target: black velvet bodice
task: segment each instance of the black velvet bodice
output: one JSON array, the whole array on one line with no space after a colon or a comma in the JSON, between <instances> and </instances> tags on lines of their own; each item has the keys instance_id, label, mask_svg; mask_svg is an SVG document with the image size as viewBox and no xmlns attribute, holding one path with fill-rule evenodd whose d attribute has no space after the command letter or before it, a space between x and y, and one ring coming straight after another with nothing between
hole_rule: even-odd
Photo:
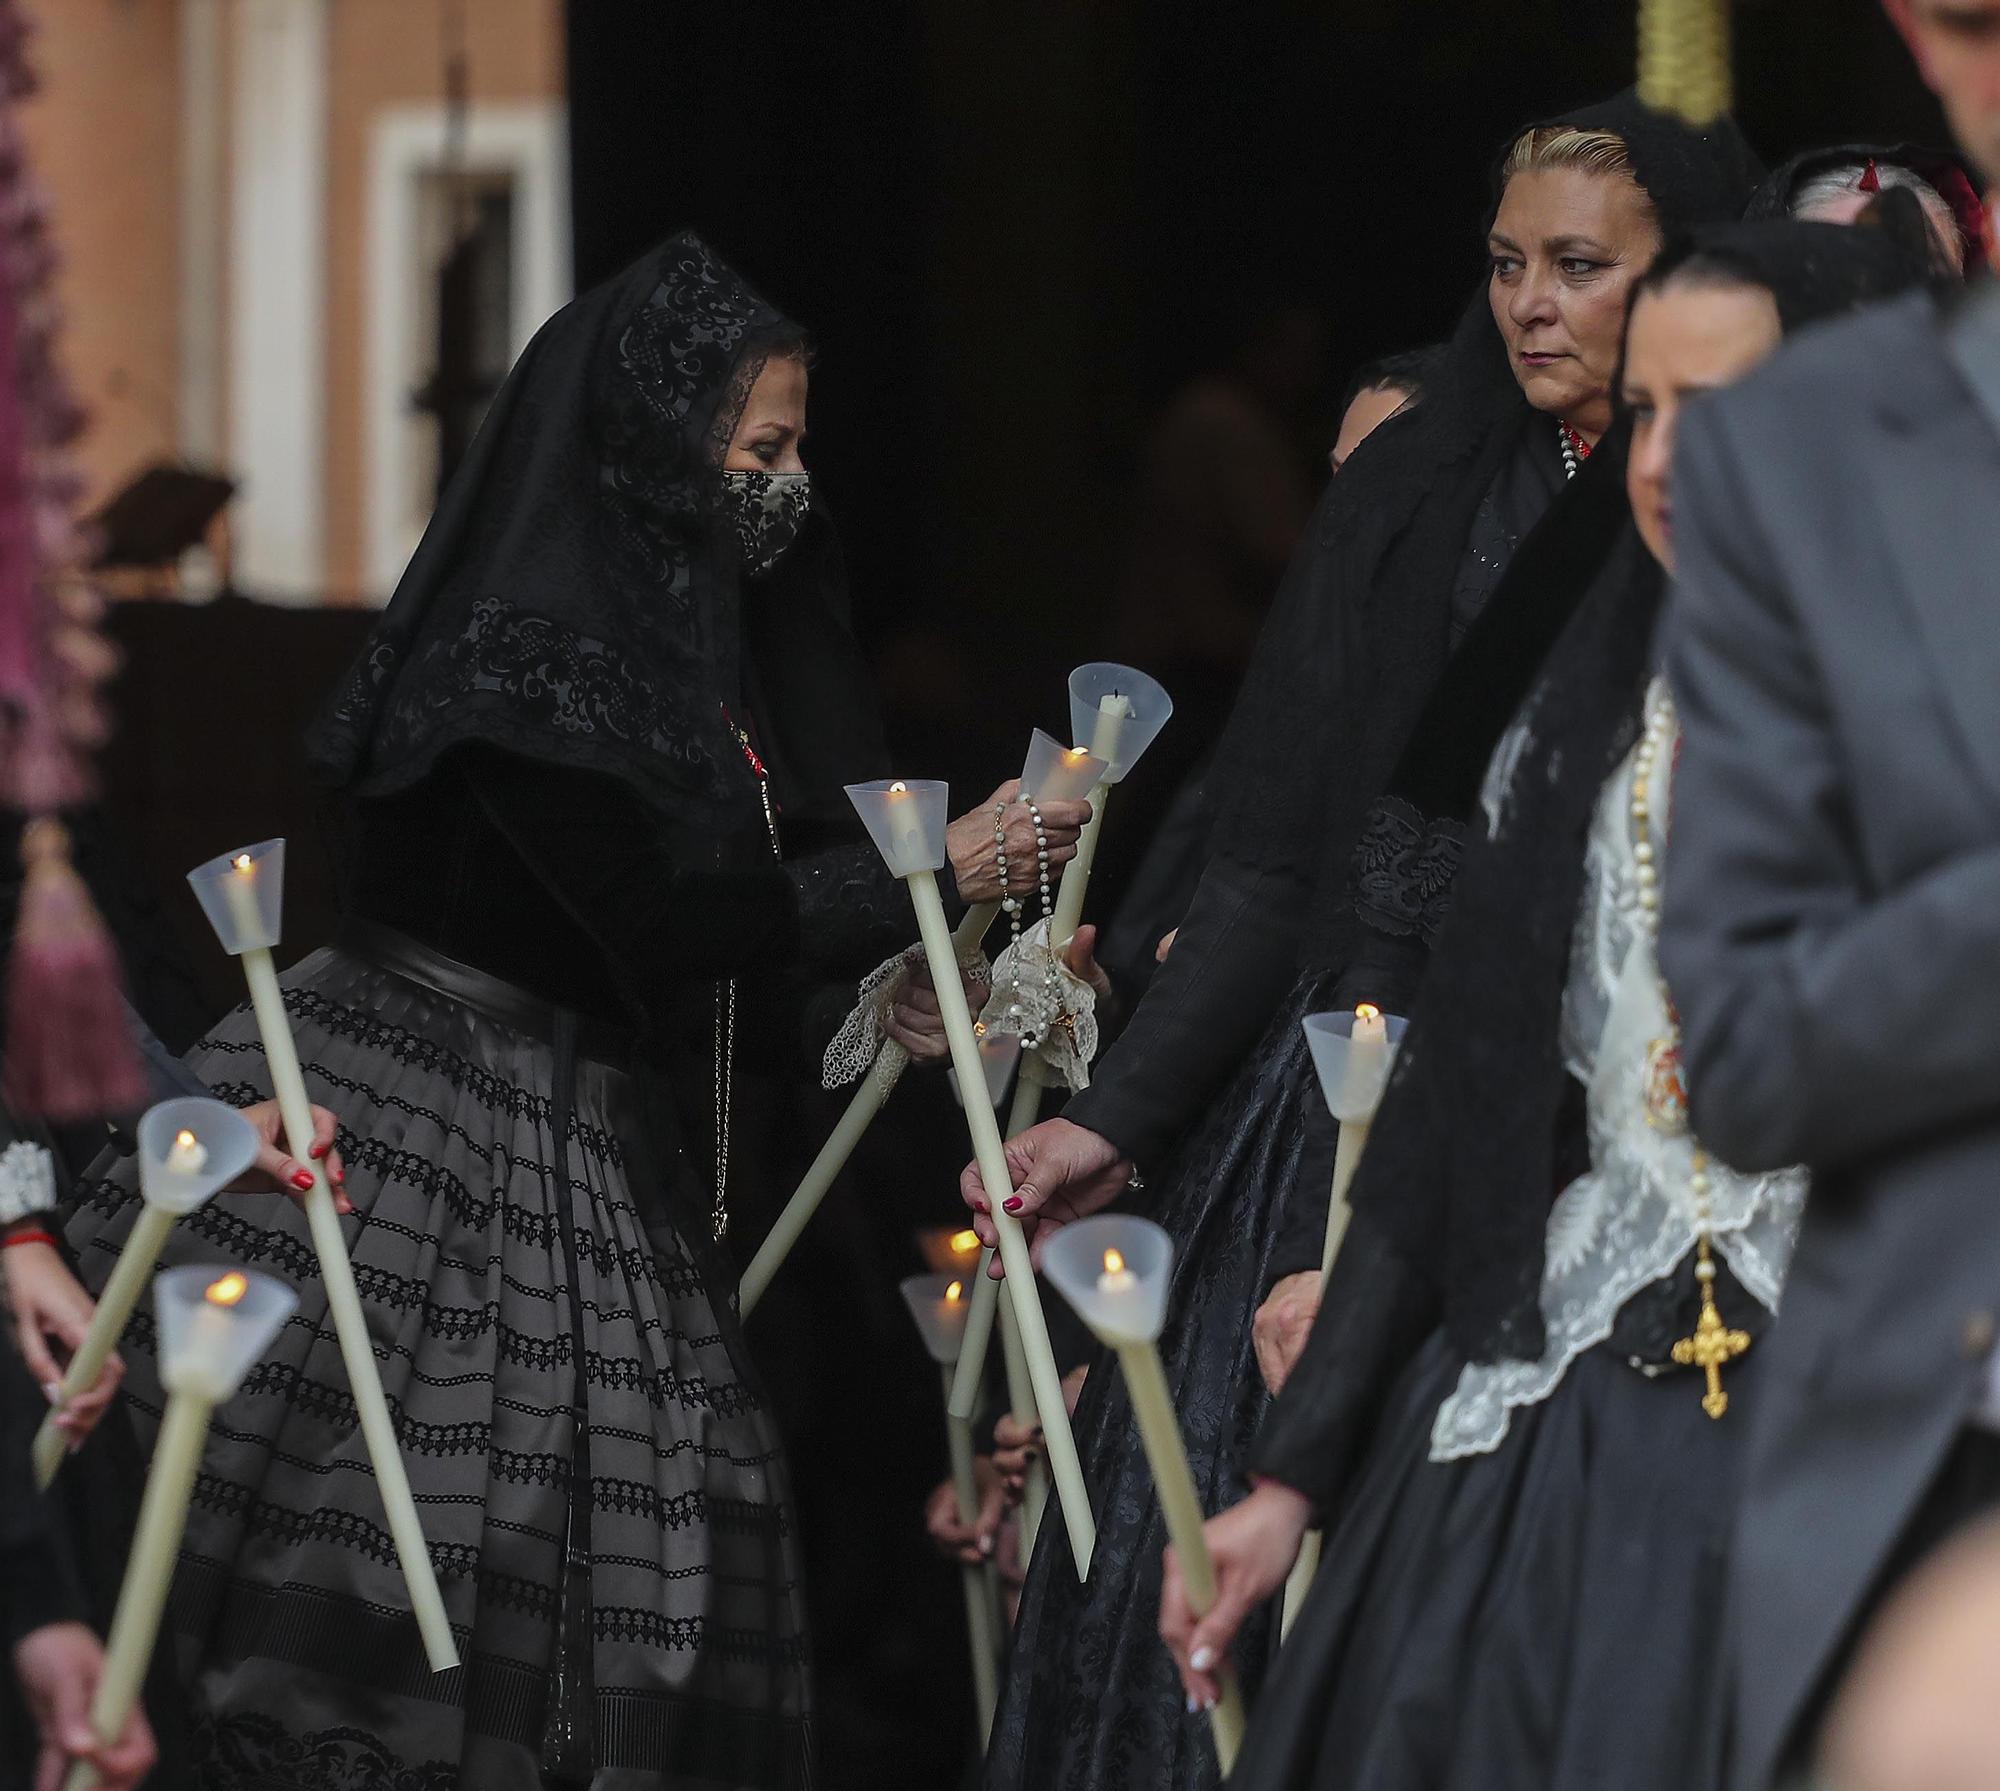
<instances>
[{"instance_id":1,"label":"black velvet bodice","mask_svg":"<svg viewBox=\"0 0 2000 1791\"><path fill-rule=\"evenodd\" d=\"M360 804L358 856L348 878L349 910L586 1016L641 1028L668 1046L706 1037L715 982L739 978L753 1028L785 1027L793 1050L802 1018L812 1032L852 998L852 979L899 947L914 930L908 901L868 842L833 846L782 863L772 856L759 823L726 841L674 826L613 777L529 761L485 745L456 748L415 789Z\"/></svg>"}]
</instances>

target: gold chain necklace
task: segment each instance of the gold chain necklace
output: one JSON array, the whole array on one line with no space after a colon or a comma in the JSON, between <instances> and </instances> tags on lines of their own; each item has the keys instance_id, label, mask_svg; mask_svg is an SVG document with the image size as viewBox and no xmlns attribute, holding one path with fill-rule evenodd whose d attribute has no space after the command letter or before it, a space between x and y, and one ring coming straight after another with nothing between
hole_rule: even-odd
<instances>
[{"instance_id":1,"label":"gold chain necklace","mask_svg":"<svg viewBox=\"0 0 2000 1791\"><path fill-rule=\"evenodd\" d=\"M737 1010L737 981L731 977L717 983L715 993L715 1104L714 1127L715 1159L714 1197L711 1218L712 1238L719 1244L727 1237L730 1221L728 1202ZM724 708L724 717L734 734L757 783L766 828L775 857L781 857L781 846L768 771L745 729L735 724Z\"/></svg>"},{"instance_id":2,"label":"gold chain necklace","mask_svg":"<svg viewBox=\"0 0 2000 1791\"><path fill-rule=\"evenodd\" d=\"M1711 1419L1720 1419L1728 1409L1729 1397L1721 1383L1721 1369L1750 1349L1750 1334L1725 1325L1713 1293L1718 1272L1711 1241L1711 1181L1708 1154L1695 1142L1690 1181L1697 1226L1695 1274L1702 1304L1693 1334L1674 1343L1671 1353L1676 1364L1701 1368L1707 1381L1702 1406ZM1652 795L1655 778L1677 739L1677 721L1670 693L1662 683L1649 700L1644 732L1635 752L1630 797L1630 823L1638 886L1639 928L1657 966L1659 874L1652 828ZM1644 1086L1647 1123L1672 1136L1688 1132L1688 1107L1678 1025L1671 996L1662 977L1660 994L1669 1023L1667 1034L1649 1043Z\"/></svg>"}]
</instances>

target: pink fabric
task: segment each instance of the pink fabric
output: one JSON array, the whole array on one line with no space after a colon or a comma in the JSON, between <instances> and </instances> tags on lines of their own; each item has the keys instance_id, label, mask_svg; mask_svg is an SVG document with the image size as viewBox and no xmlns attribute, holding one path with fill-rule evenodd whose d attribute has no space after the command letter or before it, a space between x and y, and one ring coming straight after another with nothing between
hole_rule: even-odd
<instances>
[{"instance_id":1,"label":"pink fabric","mask_svg":"<svg viewBox=\"0 0 2000 1791\"><path fill-rule=\"evenodd\" d=\"M74 515L82 484L65 453L84 423L56 356L55 255L46 198L29 171L14 107L34 87L24 56L28 29L17 0L0 0L0 800L28 818L21 849L26 874L10 957L4 1094L16 1113L67 1122L131 1112L144 1102L145 1084L126 1016L115 946L68 854L68 835L53 817L91 795L88 754L108 727L98 691L116 663L97 628L102 603L76 576L86 548Z\"/></svg>"}]
</instances>

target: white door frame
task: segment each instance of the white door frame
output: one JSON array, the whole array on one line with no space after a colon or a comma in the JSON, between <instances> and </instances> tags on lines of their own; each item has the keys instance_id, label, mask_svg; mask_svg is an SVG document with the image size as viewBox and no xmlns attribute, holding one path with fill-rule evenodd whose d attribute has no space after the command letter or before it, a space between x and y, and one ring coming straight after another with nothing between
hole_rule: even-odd
<instances>
[{"instance_id":1,"label":"white door frame","mask_svg":"<svg viewBox=\"0 0 2000 1791\"><path fill-rule=\"evenodd\" d=\"M410 427L410 394L428 373L432 344L419 339L423 305L418 250L423 176L445 169L449 113L441 103L388 108L372 122L368 179L364 391L364 584L372 601L386 602L419 538L428 507L411 501L416 472ZM473 103L465 120L463 165L469 172L506 172L513 177L514 197L511 340L515 356L571 292L566 115L560 99L535 102Z\"/></svg>"}]
</instances>

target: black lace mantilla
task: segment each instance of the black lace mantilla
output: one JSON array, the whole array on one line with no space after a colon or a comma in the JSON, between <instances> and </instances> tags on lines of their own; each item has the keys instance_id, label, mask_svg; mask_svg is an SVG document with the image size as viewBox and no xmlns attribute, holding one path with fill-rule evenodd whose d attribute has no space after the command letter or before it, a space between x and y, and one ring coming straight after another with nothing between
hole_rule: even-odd
<instances>
[{"instance_id":1,"label":"black lace mantilla","mask_svg":"<svg viewBox=\"0 0 2000 1791\"><path fill-rule=\"evenodd\" d=\"M743 637L741 552L719 508L719 469L751 386L772 353L804 352L804 336L694 235L677 236L551 318L510 374L382 618L308 742L313 769L328 783L365 797L413 787L452 745L481 739L523 756L620 776L670 817L704 827L761 825L756 788L721 711L741 696ZM800 676L832 714L869 699L846 655L828 651ZM786 589L785 602L835 614L834 571L815 565L813 589ZM808 698L787 690L785 726L809 725ZM816 767L823 756L808 738L792 757Z\"/></svg>"},{"instance_id":2,"label":"black lace mantilla","mask_svg":"<svg viewBox=\"0 0 2000 1791\"><path fill-rule=\"evenodd\" d=\"M1427 944L1433 941L1449 913L1452 886L1464 854L1466 827L1454 818L1428 819L1402 797L1382 796L1372 803L1356 847L1355 896L1357 910L1372 927L1396 937L1418 936Z\"/></svg>"}]
</instances>

